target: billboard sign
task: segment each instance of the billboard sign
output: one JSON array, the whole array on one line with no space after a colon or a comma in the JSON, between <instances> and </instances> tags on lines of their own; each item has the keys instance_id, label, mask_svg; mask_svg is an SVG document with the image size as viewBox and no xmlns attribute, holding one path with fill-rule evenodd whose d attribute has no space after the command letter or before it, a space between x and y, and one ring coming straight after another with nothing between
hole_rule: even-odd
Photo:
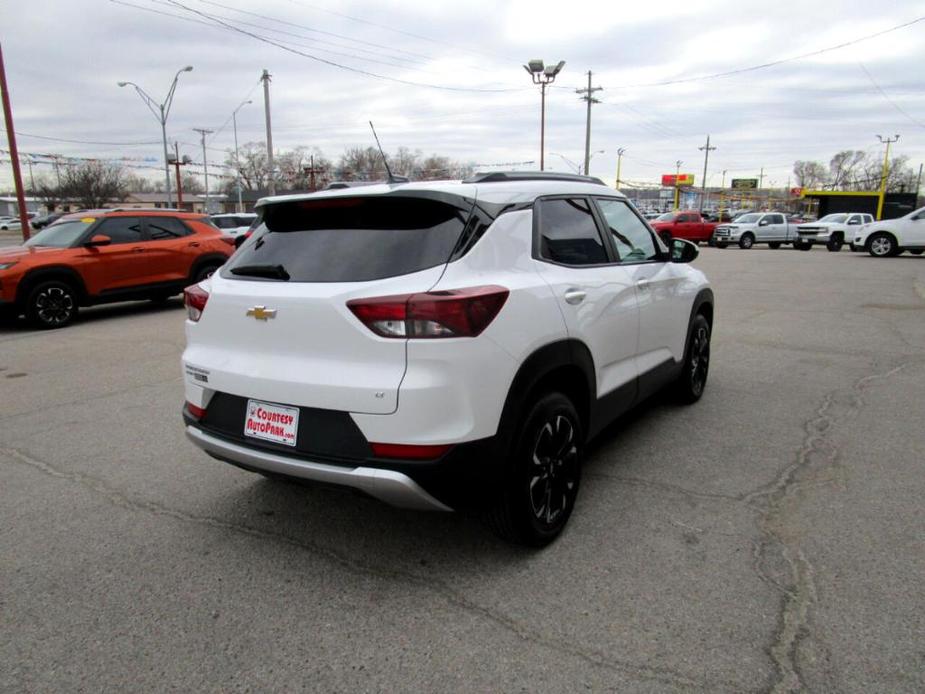
<instances>
[{"instance_id":1,"label":"billboard sign","mask_svg":"<svg viewBox=\"0 0 925 694\"><path fill-rule=\"evenodd\" d=\"M737 179L733 178L731 184L731 188L738 190L756 190L758 187L758 178L748 179Z\"/></svg>"},{"instance_id":2,"label":"billboard sign","mask_svg":"<svg viewBox=\"0 0 925 694\"><path fill-rule=\"evenodd\" d=\"M661 178L661 184L665 187L686 186L690 186L694 185L694 174L664 174Z\"/></svg>"}]
</instances>

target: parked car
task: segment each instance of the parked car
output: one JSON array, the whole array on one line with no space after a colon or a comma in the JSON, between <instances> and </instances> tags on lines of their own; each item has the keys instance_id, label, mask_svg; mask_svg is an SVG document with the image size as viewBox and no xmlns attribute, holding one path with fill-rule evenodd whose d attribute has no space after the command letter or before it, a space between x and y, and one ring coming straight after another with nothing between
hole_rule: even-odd
<instances>
[{"instance_id":1,"label":"parked car","mask_svg":"<svg viewBox=\"0 0 925 694\"><path fill-rule=\"evenodd\" d=\"M869 254L875 257L886 257L895 256L907 251L915 255L921 255L925 250L925 206L900 218L875 221L860 228L853 237L853 246L867 250Z\"/></svg>"},{"instance_id":2,"label":"parked car","mask_svg":"<svg viewBox=\"0 0 925 694\"><path fill-rule=\"evenodd\" d=\"M696 243L709 241L716 226L716 223L705 221L698 211L685 210L683 211L665 213L652 222L652 226L666 243L673 238L680 238Z\"/></svg>"},{"instance_id":3,"label":"parked car","mask_svg":"<svg viewBox=\"0 0 925 694\"><path fill-rule=\"evenodd\" d=\"M41 229L53 223L66 214L63 212L54 212L49 214L35 217L30 222L31 229Z\"/></svg>"},{"instance_id":4,"label":"parked car","mask_svg":"<svg viewBox=\"0 0 925 694\"><path fill-rule=\"evenodd\" d=\"M236 213L232 214L217 214L210 216L214 225L225 233L233 237L236 237L247 232L258 216L254 213Z\"/></svg>"},{"instance_id":5,"label":"parked car","mask_svg":"<svg viewBox=\"0 0 925 694\"><path fill-rule=\"evenodd\" d=\"M783 244L793 243L798 238L797 231L797 225L789 223L783 213L775 212L765 213L747 213L739 216L730 224L724 224L716 227L713 238L715 245L719 248L725 248L731 243L737 243L742 249L750 249L757 243L767 243L770 248L777 249Z\"/></svg>"},{"instance_id":6,"label":"parked car","mask_svg":"<svg viewBox=\"0 0 925 694\"><path fill-rule=\"evenodd\" d=\"M19 231L22 229L20 218L16 217L11 217L8 216L4 217L0 217L0 230Z\"/></svg>"},{"instance_id":7,"label":"parked car","mask_svg":"<svg viewBox=\"0 0 925 694\"><path fill-rule=\"evenodd\" d=\"M561 174L495 172L460 182L426 182L372 186L266 199L259 203L262 221L256 233L218 273L186 290L185 421L188 439L214 457L254 472L352 487L397 506L444 511L474 506L484 509L497 533L513 541L539 547L553 540L565 526L577 500L584 447L609 421L658 389L671 386L685 403L699 400L706 384L714 298L704 274L687 264L698 255L695 245L677 238L667 249L622 194L591 178Z\"/></svg>"},{"instance_id":8,"label":"parked car","mask_svg":"<svg viewBox=\"0 0 925 694\"><path fill-rule=\"evenodd\" d=\"M76 317L79 306L138 299L164 300L181 292L184 287L207 277L232 254L233 243L213 226L205 215L160 211L103 211L82 212L64 217L40 231L22 245L0 249L0 307L16 315L24 314L38 328L58 328L67 325Z\"/></svg>"},{"instance_id":9,"label":"parked car","mask_svg":"<svg viewBox=\"0 0 925 694\"><path fill-rule=\"evenodd\" d=\"M851 244L854 251L853 237L864 225L871 224L874 220L872 215L864 213L835 213L827 215L815 222L798 225L799 242L794 246L802 250L810 250L814 244L825 245L829 251L839 252L846 241Z\"/></svg>"}]
</instances>

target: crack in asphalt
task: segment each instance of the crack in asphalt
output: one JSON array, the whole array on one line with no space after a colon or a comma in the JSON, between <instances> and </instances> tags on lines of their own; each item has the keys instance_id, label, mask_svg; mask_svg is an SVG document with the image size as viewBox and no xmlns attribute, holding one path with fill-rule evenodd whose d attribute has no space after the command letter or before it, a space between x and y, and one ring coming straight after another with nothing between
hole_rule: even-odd
<instances>
[{"instance_id":1,"label":"crack in asphalt","mask_svg":"<svg viewBox=\"0 0 925 694\"><path fill-rule=\"evenodd\" d=\"M773 694L798 691L806 686L798 662L798 651L801 641L810 638L809 624L810 610L816 599L813 565L805 555L794 537L789 536L785 526L787 518L785 503L792 501L800 490L815 483L800 478L838 464L840 452L830 437L837 419L832 408L837 402L855 415L864 405L861 393L873 382L890 378L917 360L904 362L884 372L865 376L854 383L847 391L840 389L828 393L804 426L805 434L802 445L792 462L773 481L745 495L744 501L759 511L759 525L762 537L754 546L754 569L762 580L782 593L778 626L772 638L768 651L775 669L775 677L763 691ZM785 582L775 579L763 566L772 562L774 550L779 553L789 575ZM840 401L845 395L849 399L847 404Z\"/></svg>"},{"instance_id":2,"label":"crack in asphalt","mask_svg":"<svg viewBox=\"0 0 925 694\"><path fill-rule=\"evenodd\" d=\"M599 651L569 645L552 637L538 635L528 626L520 623L495 609L478 604L445 583L428 576L422 576L411 572L374 567L340 553L323 545L219 518L188 513L150 500L134 499L100 479L81 472L67 472L15 448L0 448L0 453L8 458L53 478L75 483L103 497L112 504L130 511L141 512L171 518L178 521L235 533L255 538L277 542L320 555L332 563L357 574L414 585L435 594L457 608L488 621L523 640L559 653L580 659L591 665L642 679L680 687L694 687L713 692L721 685L731 691L741 691L741 684L726 680L705 682L668 668L638 664L613 658Z\"/></svg>"}]
</instances>

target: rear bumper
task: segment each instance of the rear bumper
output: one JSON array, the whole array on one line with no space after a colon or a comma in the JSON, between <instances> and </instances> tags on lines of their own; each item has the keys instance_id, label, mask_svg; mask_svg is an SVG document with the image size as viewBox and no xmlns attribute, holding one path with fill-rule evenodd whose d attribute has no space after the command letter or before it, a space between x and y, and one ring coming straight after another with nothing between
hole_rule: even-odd
<instances>
[{"instance_id":1,"label":"rear bumper","mask_svg":"<svg viewBox=\"0 0 925 694\"><path fill-rule=\"evenodd\" d=\"M197 446L218 459L258 471L264 471L317 482L348 487L362 491L375 498L395 506L420 510L451 511L450 507L435 498L409 476L398 471L368 467L344 467L300 459L240 445L211 435L192 425L187 425L186 430L187 437Z\"/></svg>"}]
</instances>

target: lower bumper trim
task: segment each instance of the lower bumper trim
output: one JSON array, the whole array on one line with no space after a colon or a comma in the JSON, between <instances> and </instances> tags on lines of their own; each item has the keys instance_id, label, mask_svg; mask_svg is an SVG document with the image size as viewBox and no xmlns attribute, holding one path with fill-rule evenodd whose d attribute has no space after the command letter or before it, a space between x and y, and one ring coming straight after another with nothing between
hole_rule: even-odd
<instances>
[{"instance_id":1,"label":"lower bumper trim","mask_svg":"<svg viewBox=\"0 0 925 694\"><path fill-rule=\"evenodd\" d=\"M343 467L297 459L265 451L248 448L210 435L191 425L186 428L187 437L200 448L220 459L257 469L298 478L357 489L393 506L419 510L452 511L453 509L436 499L411 478L401 472L368 467Z\"/></svg>"}]
</instances>

